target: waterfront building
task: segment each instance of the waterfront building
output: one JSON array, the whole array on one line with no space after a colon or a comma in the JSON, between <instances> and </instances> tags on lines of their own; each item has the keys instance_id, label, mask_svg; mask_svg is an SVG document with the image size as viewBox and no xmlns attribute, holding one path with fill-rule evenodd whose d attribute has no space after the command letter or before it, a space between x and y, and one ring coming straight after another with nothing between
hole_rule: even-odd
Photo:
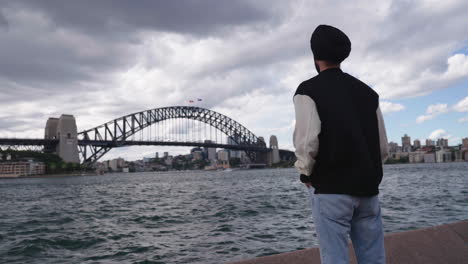
<instances>
[{"instance_id":1,"label":"waterfront building","mask_svg":"<svg viewBox=\"0 0 468 264\"><path fill-rule=\"evenodd\" d=\"M436 156L436 161L437 163L441 163L444 162L444 155L445 151L444 150L440 150L435 152Z\"/></svg>"},{"instance_id":2,"label":"waterfront building","mask_svg":"<svg viewBox=\"0 0 468 264\"><path fill-rule=\"evenodd\" d=\"M168 158L169 155L168 152L164 152L164 158Z\"/></svg>"},{"instance_id":3,"label":"waterfront building","mask_svg":"<svg viewBox=\"0 0 468 264\"><path fill-rule=\"evenodd\" d=\"M453 156L452 152L448 151L446 151L443 155L444 162L453 162L453 160L452 156Z\"/></svg>"},{"instance_id":4,"label":"waterfront building","mask_svg":"<svg viewBox=\"0 0 468 264\"><path fill-rule=\"evenodd\" d=\"M113 160L109 160L108 163L108 167L109 167L111 171L117 171L117 163L115 159Z\"/></svg>"},{"instance_id":5,"label":"waterfront building","mask_svg":"<svg viewBox=\"0 0 468 264\"><path fill-rule=\"evenodd\" d=\"M418 151L414 152L410 152L408 156L409 158L409 163L420 163L424 162L424 158L425 152L421 151Z\"/></svg>"},{"instance_id":6,"label":"waterfront building","mask_svg":"<svg viewBox=\"0 0 468 264\"><path fill-rule=\"evenodd\" d=\"M462 152L465 154L463 154L465 162L466 161L468 161L468 151Z\"/></svg>"},{"instance_id":7,"label":"waterfront building","mask_svg":"<svg viewBox=\"0 0 468 264\"><path fill-rule=\"evenodd\" d=\"M193 147L195 148L192 148L190 152L192 155L192 159L195 160L200 160L204 159L204 154L202 149L198 147Z\"/></svg>"},{"instance_id":8,"label":"waterfront building","mask_svg":"<svg viewBox=\"0 0 468 264\"><path fill-rule=\"evenodd\" d=\"M401 138L402 140L402 151L405 152L410 152L411 150L411 138L406 134Z\"/></svg>"},{"instance_id":9,"label":"waterfront building","mask_svg":"<svg viewBox=\"0 0 468 264\"><path fill-rule=\"evenodd\" d=\"M202 160L203 158L203 152L200 150L196 150L192 152L193 160Z\"/></svg>"},{"instance_id":10,"label":"waterfront building","mask_svg":"<svg viewBox=\"0 0 468 264\"><path fill-rule=\"evenodd\" d=\"M426 139L426 147L433 146L435 146L435 144L434 140L428 139Z\"/></svg>"},{"instance_id":11,"label":"waterfront building","mask_svg":"<svg viewBox=\"0 0 468 264\"><path fill-rule=\"evenodd\" d=\"M393 158L398 159L405 158L409 156L409 152L396 152L398 153L394 153Z\"/></svg>"},{"instance_id":12,"label":"waterfront building","mask_svg":"<svg viewBox=\"0 0 468 264\"><path fill-rule=\"evenodd\" d=\"M434 152L429 152L431 153L425 153L424 156L424 163L435 163L436 161L436 157Z\"/></svg>"},{"instance_id":13,"label":"waterfront building","mask_svg":"<svg viewBox=\"0 0 468 264\"><path fill-rule=\"evenodd\" d=\"M96 162L93 166L99 174L101 174L108 171L108 163L105 161L101 162Z\"/></svg>"},{"instance_id":14,"label":"waterfront building","mask_svg":"<svg viewBox=\"0 0 468 264\"><path fill-rule=\"evenodd\" d=\"M413 145L415 149L417 149L421 148L421 143L419 139L418 139L414 140L414 141Z\"/></svg>"},{"instance_id":15,"label":"waterfront building","mask_svg":"<svg viewBox=\"0 0 468 264\"><path fill-rule=\"evenodd\" d=\"M123 168L121 167L125 167L126 164L124 163L126 163L124 159L122 158L117 158L117 166Z\"/></svg>"},{"instance_id":16,"label":"waterfront building","mask_svg":"<svg viewBox=\"0 0 468 264\"><path fill-rule=\"evenodd\" d=\"M172 156L167 156L164 160L164 161L167 166L171 166L173 161L173 160Z\"/></svg>"},{"instance_id":17,"label":"waterfront building","mask_svg":"<svg viewBox=\"0 0 468 264\"><path fill-rule=\"evenodd\" d=\"M463 154L462 150L458 150L454 151L454 157L456 162L460 162L463 161L463 157L462 154Z\"/></svg>"},{"instance_id":18,"label":"waterfront building","mask_svg":"<svg viewBox=\"0 0 468 264\"><path fill-rule=\"evenodd\" d=\"M394 142L390 142L389 144L388 142L389 152L392 153L397 153L399 148L398 144Z\"/></svg>"},{"instance_id":19,"label":"waterfront building","mask_svg":"<svg viewBox=\"0 0 468 264\"><path fill-rule=\"evenodd\" d=\"M0 163L0 177L14 177L34 175L41 174L45 174L45 164L41 162L38 162L30 161L28 162L4 162Z\"/></svg>"},{"instance_id":20,"label":"waterfront building","mask_svg":"<svg viewBox=\"0 0 468 264\"><path fill-rule=\"evenodd\" d=\"M108 161L108 167L113 171L120 171L124 166L125 168L125 160L122 158L119 158L115 159Z\"/></svg>"},{"instance_id":21,"label":"waterfront building","mask_svg":"<svg viewBox=\"0 0 468 264\"><path fill-rule=\"evenodd\" d=\"M158 159L159 157L159 153L157 152L155 152L155 159Z\"/></svg>"},{"instance_id":22,"label":"waterfront building","mask_svg":"<svg viewBox=\"0 0 468 264\"><path fill-rule=\"evenodd\" d=\"M229 153L228 151L223 149L224 150L219 150L217 153L217 157L219 161L228 161L229 159Z\"/></svg>"},{"instance_id":23,"label":"waterfront building","mask_svg":"<svg viewBox=\"0 0 468 264\"><path fill-rule=\"evenodd\" d=\"M446 162L450 162L452 161L451 156L452 156L451 152L446 151L442 149L443 150L436 151L436 161L437 163Z\"/></svg>"}]
</instances>

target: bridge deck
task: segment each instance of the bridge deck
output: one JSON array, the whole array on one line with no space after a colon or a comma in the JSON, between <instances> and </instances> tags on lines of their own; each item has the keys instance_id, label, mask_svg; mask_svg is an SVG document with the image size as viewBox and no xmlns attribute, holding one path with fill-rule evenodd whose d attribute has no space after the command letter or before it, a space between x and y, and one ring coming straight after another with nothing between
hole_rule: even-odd
<instances>
[{"instance_id":1,"label":"bridge deck","mask_svg":"<svg viewBox=\"0 0 468 264\"><path fill-rule=\"evenodd\" d=\"M78 140L78 145L83 146L89 146L108 147L112 148L116 147L133 146L183 146L216 148L220 148L236 150L240 150L262 152L267 152L271 151L271 149L264 147L252 145L242 145L220 144L216 143L194 142L161 141L122 141L88 140ZM53 146L58 144L59 140L55 139L25 138L0 138L0 145L9 146L13 145L44 146Z\"/></svg>"}]
</instances>

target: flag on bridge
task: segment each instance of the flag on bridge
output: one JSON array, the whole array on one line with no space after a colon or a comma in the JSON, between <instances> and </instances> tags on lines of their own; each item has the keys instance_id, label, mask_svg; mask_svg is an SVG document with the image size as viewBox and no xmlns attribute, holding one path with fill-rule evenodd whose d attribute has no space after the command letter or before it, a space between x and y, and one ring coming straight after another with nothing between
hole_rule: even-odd
<instances>
[{"instance_id":1,"label":"flag on bridge","mask_svg":"<svg viewBox=\"0 0 468 264\"><path fill-rule=\"evenodd\" d=\"M202 99L198 98L197 101L202 101Z\"/></svg>"}]
</instances>

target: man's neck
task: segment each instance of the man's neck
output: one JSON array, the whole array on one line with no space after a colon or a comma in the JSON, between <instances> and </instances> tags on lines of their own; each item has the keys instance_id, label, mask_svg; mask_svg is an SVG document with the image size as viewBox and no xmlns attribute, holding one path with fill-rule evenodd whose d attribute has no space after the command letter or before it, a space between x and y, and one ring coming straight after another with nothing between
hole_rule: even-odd
<instances>
[{"instance_id":1,"label":"man's neck","mask_svg":"<svg viewBox=\"0 0 468 264\"><path fill-rule=\"evenodd\" d=\"M338 66L328 66L320 67L320 72L324 71L328 69L334 69L335 68L340 69L340 68L339 64Z\"/></svg>"},{"instance_id":2,"label":"man's neck","mask_svg":"<svg viewBox=\"0 0 468 264\"><path fill-rule=\"evenodd\" d=\"M326 61L321 61L320 60L316 61L316 62L320 70L320 72L324 71L328 69L336 68L340 68L340 64L332 64Z\"/></svg>"}]
</instances>

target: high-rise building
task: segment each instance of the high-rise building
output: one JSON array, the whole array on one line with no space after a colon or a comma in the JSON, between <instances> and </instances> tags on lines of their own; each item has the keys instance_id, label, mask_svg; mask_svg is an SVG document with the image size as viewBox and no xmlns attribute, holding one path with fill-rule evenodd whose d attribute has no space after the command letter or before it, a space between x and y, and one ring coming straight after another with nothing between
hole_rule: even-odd
<instances>
[{"instance_id":1,"label":"high-rise building","mask_svg":"<svg viewBox=\"0 0 468 264\"><path fill-rule=\"evenodd\" d=\"M421 143L419 139L418 139L414 140L414 141L413 145L415 149L421 148Z\"/></svg>"},{"instance_id":2,"label":"high-rise building","mask_svg":"<svg viewBox=\"0 0 468 264\"><path fill-rule=\"evenodd\" d=\"M435 144L434 140L428 139L426 139L426 147L432 146L436 145Z\"/></svg>"},{"instance_id":3,"label":"high-rise building","mask_svg":"<svg viewBox=\"0 0 468 264\"><path fill-rule=\"evenodd\" d=\"M240 141L241 138L240 135L237 134L233 136L228 136L227 140L228 144L233 145L238 145ZM230 158L241 158L242 155L242 151L236 150L228 150Z\"/></svg>"},{"instance_id":4,"label":"high-rise building","mask_svg":"<svg viewBox=\"0 0 468 264\"><path fill-rule=\"evenodd\" d=\"M158 159L159 157L159 152L155 152L155 158Z\"/></svg>"},{"instance_id":5,"label":"high-rise building","mask_svg":"<svg viewBox=\"0 0 468 264\"><path fill-rule=\"evenodd\" d=\"M216 160L216 148L210 147L204 147L204 151L205 157L206 157L210 160ZM210 140L206 140L203 142L208 143L214 143L214 142Z\"/></svg>"},{"instance_id":6,"label":"high-rise building","mask_svg":"<svg viewBox=\"0 0 468 264\"><path fill-rule=\"evenodd\" d=\"M411 139L406 133L402 138L402 151L405 152L411 152Z\"/></svg>"},{"instance_id":7,"label":"high-rise building","mask_svg":"<svg viewBox=\"0 0 468 264\"><path fill-rule=\"evenodd\" d=\"M398 144L394 142L389 142L388 145L390 154L391 153L397 153L398 151Z\"/></svg>"},{"instance_id":8,"label":"high-rise building","mask_svg":"<svg viewBox=\"0 0 468 264\"><path fill-rule=\"evenodd\" d=\"M448 139L440 138L438 139L437 140L437 146L443 148L447 148L448 146Z\"/></svg>"},{"instance_id":9,"label":"high-rise building","mask_svg":"<svg viewBox=\"0 0 468 264\"><path fill-rule=\"evenodd\" d=\"M389 143L388 144L388 152L392 153L396 153L401 151L401 147L397 145L399 144L395 142L391 142Z\"/></svg>"},{"instance_id":10,"label":"high-rise building","mask_svg":"<svg viewBox=\"0 0 468 264\"><path fill-rule=\"evenodd\" d=\"M167 158L169 156L168 152L164 152L164 158Z\"/></svg>"},{"instance_id":11,"label":"high-rise building","mask_svg":"<svg viewBox=\"0 0 468 264\"><path fill-rule=\"evenodd\" d=\"M468 149L468 138L463 138L462 141L462 148L464 149Z\"/></svg>"}]
</instances>

